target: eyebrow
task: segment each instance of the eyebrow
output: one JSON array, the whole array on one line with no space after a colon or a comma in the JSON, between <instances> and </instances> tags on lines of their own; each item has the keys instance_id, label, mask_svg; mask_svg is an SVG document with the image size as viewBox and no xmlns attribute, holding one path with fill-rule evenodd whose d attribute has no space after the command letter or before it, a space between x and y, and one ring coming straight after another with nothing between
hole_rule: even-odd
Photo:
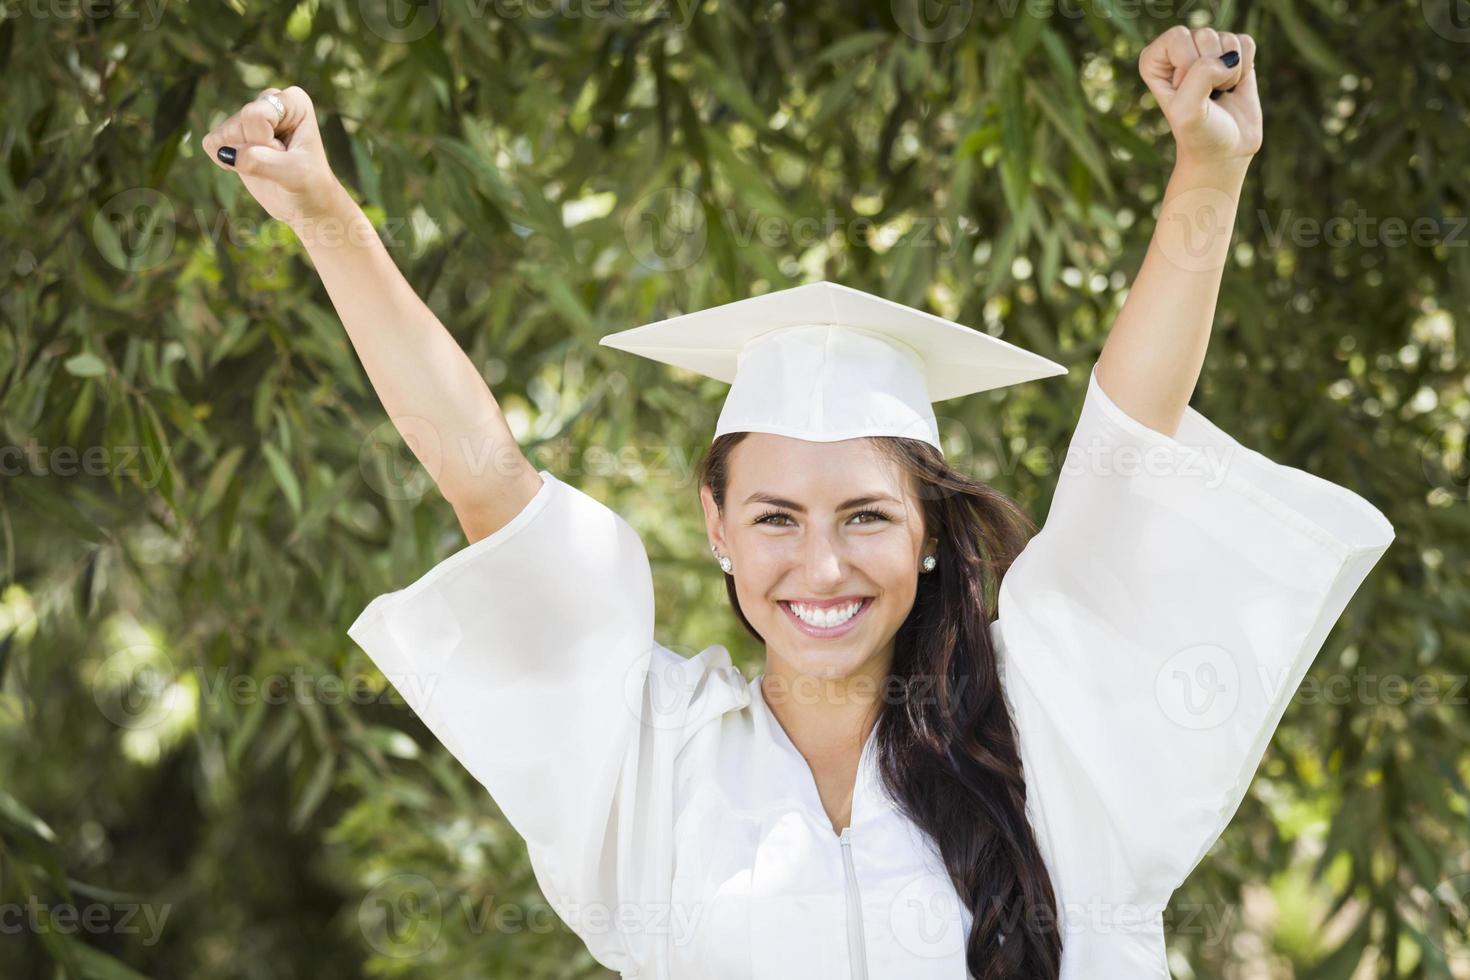
<instances>
[{"instance_id":1,"label":"eyebrow","mask_svg":"<svg viewBox=\"0 0 1470 980\"><path fill-rule=\"evenodd\" d=\"M746 498L745 504L758 503L764 503L792 510L801 513L806 513L806 508L800 504L786 499L763 492L758 491ZM884 501L897 504L902 503L892 496L877 494L869 495L850 499L839 505L838 510L845 510L877 502Z\"/></svg>"}]
</instances>

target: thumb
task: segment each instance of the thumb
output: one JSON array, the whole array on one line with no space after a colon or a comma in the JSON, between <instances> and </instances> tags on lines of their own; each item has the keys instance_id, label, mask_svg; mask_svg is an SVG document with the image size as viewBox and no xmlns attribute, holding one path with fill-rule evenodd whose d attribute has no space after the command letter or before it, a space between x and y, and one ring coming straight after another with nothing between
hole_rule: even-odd
<instances>
[{"instance_id":1,"label":"thumb","mask_svg":"<svg viewBox=\"0 0 1470 980\"><path fill-rule=\"evenodd\" d=\"M290 190L297 170L296 162L278 138L272 140L277 146L254 144L239 147L234 165L235 170L243 175L261 178L275 182L284 188Z\"/></svg>"},{"instance_id":2,"label":"thumb","mask_svg":"<svg viewBox=\"0 0 1470 980\"><path fill-rule=\"evenodd\" d=\"M1181 102L1183 111L1191 115L1205 113L1211 91L1219 88L1229 88L1237 79L1240 65L1228 66L1217 55L1199 57L1188 69L1177 90L1177 101Z\"/></svg>"}]
</instances>

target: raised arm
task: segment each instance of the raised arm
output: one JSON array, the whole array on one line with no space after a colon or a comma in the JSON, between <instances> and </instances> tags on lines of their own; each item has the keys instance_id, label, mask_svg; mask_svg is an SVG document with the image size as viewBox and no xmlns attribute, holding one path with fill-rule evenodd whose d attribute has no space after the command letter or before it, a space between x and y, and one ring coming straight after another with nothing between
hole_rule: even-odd
<instances>
[{"instance_id":1,"label":"raised arm","mask_svg":"<svg viewBox=\"0 0 1470 980\"><path fill-rule=\"evenodd\" d=\"M1262 116L1254 68L1255 43L1251 36L1175 26L1152 41L1140 55L1139 72L1165 113L1176 142L1176 161L1147 254L1100 354L1096 369L1098 383L1113 401L1135 419L1170 437L1176 433L1203 364L1245 173L1262 140ZM1221 57L1231 51L1240 59L1232 68Z\"/></svg>"},{"instance_id":2,"label":"raised arm","mask_svg":"<svg viewBox=\"0 0 1470 980\"><path fill-rule=\"evenodd\" d=\"M288 224L302 240L374 388L390 419L452 506L471 544L508 523L542 487L542 479L520 450L487 383L459 345L403 277L365 215L330 170L320 138L312 101L301 88L293 86L285 89L268 88L204 137L201 145L218 166L238 173L247 189L271 216ZM280 100L284 116L264 97L269 94Z\"/></svg>"},{"instance_id":3,"label":"raised arm","mask_svg":"<svg viewBox=\"0 0 1470 980\"><path fill-rule=\"evenodd\" d=\"M306 226L298 230L377 395L392 422L452 506L471 544L491 534L518 513L542 485L542 480L520 450L486 381L453 337L403 277L362 210L339 183L317 237Z\"/></svg>"}]
</instances>

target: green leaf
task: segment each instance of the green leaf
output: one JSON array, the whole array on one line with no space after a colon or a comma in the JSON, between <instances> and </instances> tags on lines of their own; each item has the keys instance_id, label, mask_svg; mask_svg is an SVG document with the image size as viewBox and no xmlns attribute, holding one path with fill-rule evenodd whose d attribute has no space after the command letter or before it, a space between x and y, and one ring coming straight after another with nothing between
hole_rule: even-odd
<instances>
[{"instance_id":1,"label":"green leaf","mask_svg":"<svg viewBox=\"0 0 1470 980\"><path fill-rule=\"evenodd\" d=\"M219 457L209 474L209 479L204 480L204 487L200 492L194 512L194 519L203 521L223 498L231 480L235 478L235 472L245 454L245 447L238 445Z\"/></svg>"},{"instance_id":2,"label":"green leaf","mask_svg":"<svg viewBox=\"0 0 1470 980\"><path fill-rule=\"evenodd\" d=\"M1001 159L1002 187L1009 207L1014 214L1023 210L1030 196L1030 184L1028 176L1030 168L1030 156L1026 112L1021 84L1015 77L1009 77L1001 84L1000 101L1003 155Z\"/></svg>"},{"instance_id":3,"label":"green leaf","mask_svg":"<svg viewBox=\"0 0 1470 980\"><path fill-rule=\"evenodd\" d=\"M690 61L699 72L701 81L709 86L718 98L759 131L768 129L767 113L755 102L740 77L718 66L712 59L697 50Z\"/></svg>"},{"instance_id":4,"label":"green leaf","mask_svg":"<svg viewBox=\"0 0 1470 980\"><path fill-rule=\"evenodd\" d=\"M856 58L891 40L894 35L885 31L866 31L847 35L826 47L809 62L809 68L829 62L841 62Z\"/></svg>"},{"instance_id":5,"label":"green leaf","mask_svg":"<svg viewBox=\"0 0 1470 980\"><path fill-rule=\"evenodd\" d=\"M1114 193L1101 150L1087 131L1085 118L1081 118L1079 113L1068 109L1059 104L1047 90L1047 86L1028 80L1027 91L1032 98L1103 188L1110 199Z\"/></svg>"},{"instance_id":6,"label":"green leaf","mask_svg":"<svg viewBox=\"0 0 1470 980\"><path fill-rule=\"evenodd\" d=\"M1421 882L1436 882L1443 876L1440 863L1412 826L1406 821L1394 821L1392 828L1393 837L1409 860Z\"/></svg>"},{"instance_id":7,"label":"green leaf","mask_svg":"<svg viewBox=\"0 0 1470 980\"><path fill-rule=\"evenodd\" d=\"M859 77L858 72L843 72L819 90L817 97L818 108L809 121L810 131L820 131L852 102L858 93Z\"/></svg>"},{"instance_id":8,"label":"green leaf","mask_svg":"<svg viewBox=\"0 0 1470 980\"><path fill-rule=\"evenodd\" d=\"M584 338L593 339L599 337L599 328L596 321L560 270L543 267L525 269L527 275L531 277L552 308L563 318L574 333Z\"/></svg>"},{"instance_id":9,"label":"green leaf","mask_svg":"<svg viewBox=\"0 0 1470 980\"><path fill-rule=\"evenodd\" d=\"M1361 914L1359 924L1337 949L1312 971L1311 976L1317 980L1350 980L1354 977L1371 941L1374 917L1370 914Z\"/></svg>"},{"instance_id":10,"label":"green leaf","mask_svg":"<svg viewBox=\"0 0 1470 980\"><path fill-rule=\"evenodd\" d=\"M278 448L269 443L262 443L261 447L269 468L277 484L285 495L293 513L299 517L302 511L302 495L298 480L289 462Z\"/></svg>"},{"instance_id":11,"label":"green leaf","mask_svg":"<svg viewBox=\"0 0 1470 980\"><path fill-rule=\"evenodd\" d=\"M972 129L960 143L955 152L956 160L974 155L991 146L998 145L1001 138L1001 127L996 124L987 124Z\"/></svg>"},{"instance_id":12,"label":"green leaf","mask_svg":"<svg viewBox=\"0 0 1470 980\"><path fill-rule=\"evenodd\" d=\"M1044 229L1039 232L1042 243L1042 256L1037 270L1038 284L1043 292L1048 292L1055 286L1059 270L1061 250L1061 232L1055 229Z\"/></svg>"},{"instance_id":13,"label":"green leaf","mask_svg":"<svg viewBox=\"0 0 1470 980\"><path fill-rule=\"evenodd\" d=\"M1049 60L1056 67L1066 86L1074 90L1078 83L1078 77L1072 54L1067 50L1065 43L1058 34L1048 26L1041 30L1040 40Z\"/></svg>"},{"instance_id":14,"label":"green leaf","mask_svg":"<svg viewBox=\"0 0 1470 980\"><path fill-rule=\"evenodd\" d=\"M174 448L168 440L168 433L157 411L148 399L144 398L138 400L144 423L140 433L143 441L141 466L145 480L155 478L159 481L156 488L177 516L182 517L176 494L176 477L172 454Z\"/></svg>"},{"instance_id":15,"label":"green leaf","mask_svg":"<svg viewBox=\"0 0 1470 980\"><path fill-rule=\"evenodd\" d=\"M1008 37L1011 47L1011 59L1018 69L1026 56L1035 45L1045 28L1046 21L1044 17L1036 16L1030 4L1023 4L1014 18L1015 26Z\"/></svg>"},{"instance_id":16,"label":"green leaf","mask_svg":"<svg viewBox=\"0 0 1470 980\"><path fill-rule=\"evenodd\" d=\"M13 494L32 510L31 518L39 523L43 518L53 520L68 533L92 544L99 544L107 540L107 532L80 513L78 508L79 498L57 493L54 488L42 485L47 481L31 480L7 481L6 490ZM109 468L108 475L116 480L117 468Z\"/></svg>"},{"instance_id":17,"label":"green leaf","mask_svg":"<svg viewBox=\"0 0 1470 980\"><path fill-rule=\"evenodd\" d=\"M1099 37L1109 37L1114 30L1121 30L1132 42L1141 43L1144 39L1143 32L1139 25L1139 7L1130 0L1126 0L1120 6L1120 0L1096 0L1080 5L1090 25Z\"/></svg>"},{"instance_id":18,"label":"green leaf","mask_svg":"<svg viewBox=\"0 0 1470 980\"><path fill-rule=\"evenodd\" d=\"M101 376L107 374L107 366L95 353L83 352L66 359L63 363L64 369L70 374L77 377L86 378Z\"/></svg>"},{"instance_id":19,"label":"green leaf","mask_svg":"<svg viewBox=\"0 0 1470 980\"><path fill-rule=\"evenodd\" d=\"M769 214L791 219L790 207L773 189L769 180L734 150L719 130L711 128L705 132L704 138L718 172L731 183L743 206L763 209Z\"/></svg>"},{"instance_id":20,"label":"green leaf","mask_svg":"<svg viewBox=\"0 0 1470 980\"><path fill-rule=\"evenodd\" d=\"M336 758L331 752L323 752L317 762L309 778L301 788L288 821L289 826L294 830L301 829L325 798L332 785L336 767Z\"/></svg>"},{"instance_id":21,"label":"green leaf","mask_svg":"<svg viewBox=\"0 0 1470 980\"><path fill-rule=\"evenodd\" d=\"M270 707L264 699L256 698L235 715L234 724L226 750L226 759L229 766L233 768L238 767L244 751L252 745Z\"/></svg>"},{"instance_id":22,"label":"green leaf","mask_svg":"<svg viewBox=\"0 0 1470 980\"><path fill-rule=\"evenodd\" d=\"M404 732L383 726L373 725L365 728L360 735L360 739L364 744L369 745L386 755L404 759L415 759L420 757L421 751L417 742Z\"/></svg>"},{"instance_id":23,"label":"green leaf","mask_svg":"<svg viewBox=\"0 0 1470 980\"><path fill-rule=\"evenodd\" d=\"M202 76L201 72L192 72L167 88L159 99L153 121L153 144L159 145L179 131L186 121L189 110L192 105L197 85Z\"/></svg>"},{"instance_id":24,"label":"green leaf","mask_svg":"<svg viewBox=\"0 0 1470 980\"><path fill-rule=\"evenodd\" d=\"M118 959L78 939L68 937L68 941L83 976L89 980L150 980L147 976L133 970Z\"/></svg>"},{"instance_id":25,"label":"green leaf","mask_svg":"<svg viewBox=\"0 0 1470 980\"><path fill-rule=\"evenodd\" d=\"M76 400L68 413L66 430L67 436L71 443L76 444L81 442L83 430L90 418L95 401L98 386L93 384L82 384L79 389Z\"/></svg>"},{"instance_id":26,"label":"green leaf","mask_svg":"<svg viewBox=\"0 0 1470 980\"><path fill-rule=\"evenodd\" d=\"M1293 0L1268 0L1267 6L1277 19L1293 45L1300 54L1319 69L1332 75L1334 79L1352 73L1352 69L1336 54L1335 50L1314 31L1301 16Z\"/></svg>"},{"instance_id":27,"label":"green leaf","mask_svg":"<svg viewBox=\"0 0 1470 980\"><path fill-rule=\"evenodd\" d=\"M21 831L32 834L50 843L56 843L56 836L49 826L12 795L0 788L0 822L4 822Z\"/></svg>"},{"instance_id":28,"label":"green leaf","mask_svg":"<svg viewBox=\"0 0 1470 980\"><path fill-rule=\"evenodd\" d=\"M476 179L475 187L485 193L505 215L518 214L521 210L514 192L499 170L485 153L474 150L463 141L452 137L436 136L433 141L434 147L442 153L445 159L456 164Z\"/></svg>"}]
</instances>

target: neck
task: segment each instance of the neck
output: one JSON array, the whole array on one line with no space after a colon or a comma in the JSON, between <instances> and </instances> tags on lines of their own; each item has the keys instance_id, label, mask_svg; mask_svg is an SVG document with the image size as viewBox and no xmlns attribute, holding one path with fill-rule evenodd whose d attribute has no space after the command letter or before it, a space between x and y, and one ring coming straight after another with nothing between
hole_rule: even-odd
<instances>
[{"instance_id":1,"label":"neck","mask_svg":"<svg viewBox=\"0 0 1470 980\"><path fill-rule=\"evenodd\" d=\"M852 672L839 676L831 676L803 673L778 656L773 656L768 649L766 669L761 678L761 693L770 710L801 754L812 762L831 762L859 757L881 709L886 681L891 664L891 652L871 658Z\"/></svg>"}]
</instances>

